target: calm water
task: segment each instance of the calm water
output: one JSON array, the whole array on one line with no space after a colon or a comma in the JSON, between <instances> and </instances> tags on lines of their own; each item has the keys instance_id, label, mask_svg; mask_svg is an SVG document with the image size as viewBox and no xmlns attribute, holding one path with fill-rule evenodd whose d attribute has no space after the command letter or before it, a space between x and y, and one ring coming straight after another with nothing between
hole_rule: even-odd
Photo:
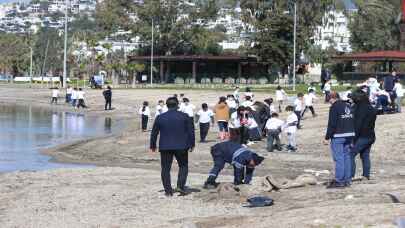
<instances>
[{"instance_id":1,"label":"calm water","mask_svg":"<svg viewBox=\"0 0 405 228\"><path fill-rule=\"evenodd\" d=\"M115 132L122 128L119 123L112 127L112 122L111 118L99 117L90 117L72 112L54 112L46 109L36 108L29 106L0 105L0 172L6 172L20 170L40 170L67 167L78 167L78 165L61 164L49 162L51 157L39 154L39 150L45 148L54 146L62 143L71 142L75 140L106 135Z\"/></svg>"}]
</instances>

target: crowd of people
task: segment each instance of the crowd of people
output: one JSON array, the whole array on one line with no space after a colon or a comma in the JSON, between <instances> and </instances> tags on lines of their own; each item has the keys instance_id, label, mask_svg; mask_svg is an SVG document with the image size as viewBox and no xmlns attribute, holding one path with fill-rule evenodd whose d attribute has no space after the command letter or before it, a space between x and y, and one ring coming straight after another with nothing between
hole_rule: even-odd
<instances>
[{"instance_id":1,"label":"crowd of people","mask_svg":"<svg viewBox=\"0 0 405 228\"><path fill-rule=\"evenodd\" d=\"M234 184L249 184L252 180L254 168L261 164L264 158L253 151L250 146L256 142L267 138L266 148L268 152L278 151L297 152L296 134L303 126L302 121L308 109L314 118L318 117L314 106L319 99L316 94L316 87L311 83L306 93L298 93L294 100L289 99L285 91L279 86L276 90L274 103L273 98L268 98L263 101L255 100L255 95L248 87L243 95L237 86L233 93L219 98L217 103L210 107L204 102L198 110L184 94L175 95L167 100L166 105L161 100L156 108L155 121L152 128L150 148L154 152L159 147L155 144L160 133L160 143L159 150L162 157L162 179L166 195L170 196L177 191L181 194L187 194L185 187L186 174L188 170L188 151L193 150L195 146L195 132L194 123L198 123L200 131L200 143L206 143L210 127L216 122L218 129L218 143L211 147L213 166L204 185L205 188L215 188L219 185L215 180L227 162L234 167ZM356 156L360 156L363 168L363 172L360 178L364 180L370 179L371 162L370 157L371 146L375 143L376 137L374 129L377 116L381 110L379 98L380 94L388 93L388 99L396 101L395 111L400 112L403 93L399 80L394 73L388 77L376 88L370 79L366 83L360 84L355 88L348 87L346 92L338 93L333 91L330 80L325 81L322 90L325 95L325 102L330 104L328 123L324 140L324 145L329 145L335 166L335 177L326 188L344 188L349 187L356 176ZM170 184L170 169L173 157L177 159L180 168L177 188L173 190ZM286 136L286 146L283 148L282 137L283 132ZM287 112L286 119L280 118L280 113ZM178 147L171 145L175 142L184 143ZM386 84L390 83L393 76L391 87Z\"/></svg>"},{"instance_id":2,"label":"crowd of people","mask_svg":"<svg viewBox=\"0 0 405 228\"><path fill-rule=\"evenodd\" d=\"M294 97L288 97L282 87L278 86L274 95L275 99L269 98L259 101L251 89L247 87L243 95L238 86L231 94L219 97L215 105L208 105L208 102L203 103L197 108L185 94L175 94L166 100L159 100L157 105L154 109L149 106L149 101L144 101L138 112L141 118L141 127L143 132L148 132L148 125L151 121L153 110L154 118L150 142L150 148L154 153L159 147L162 171L161 176L166 196L171 196L176 191L183 195L187 194L186 183L188 172L188 153L195 148L195 125L199 128L199 143L205 143L210 142L208 134L215 123L218 129L217 144L211 147L213 166L204 185L205 188L214 188L218 186L216 179L226 163L231 164L234 168L234 184L249 184L252 180L254 168L262 163L264 158L253 151L250 146L261 140L267 140L266 147L267 152L282 151L293 153L298 152L297 143L297 132L304 127L303 122L305 115L309 109L313 119L317 117L315 106L319 99L316 94L316 84L311 84L305 93L299 93ZM401 112L401 105L404 92L395 71L378 83L377 78L370 78L365 82L357 85L355 89L348 87L346 92L341 93L333 92L330 78L326 77L322 82L321 89L325 96L324 102L330 104L328 124L324 141L324 145L330 145L333 159L335 163L335 178L327 188L344 188L350 186L356 174L356 157L360 154L363 170L362 179L370 179L370 150L376 139L374 128L377 115L392 112ZM66 94L66 103L72 104L76 108L87 107L84 102L85 93L82 89L68 87ZM170 173L173 157L177 160L179 171L177 187L174 191L171 186ZM102 91L105 101L105 110L111 110L112 96L111 86ZM56 88L52 88L52 103L57 103L60 90ZM285 119L281 118L283 112L286 112ZM159 137L159 146L156 145Z\"/></svg>"}]
</instances>

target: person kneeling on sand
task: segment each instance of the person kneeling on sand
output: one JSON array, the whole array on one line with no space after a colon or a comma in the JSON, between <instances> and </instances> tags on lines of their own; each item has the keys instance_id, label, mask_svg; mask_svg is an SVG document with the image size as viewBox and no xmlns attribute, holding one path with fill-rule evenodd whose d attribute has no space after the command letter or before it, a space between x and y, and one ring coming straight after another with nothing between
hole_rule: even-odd
<instances>
[{"instance_id":1,"label":"person kneeling on sand","mask_svg":"<svg viewBox=\"0 0 405 228\"><path fill-rule=\"evenodd\" d=\"M232 164L234 168L234 185L248 184L252 181L253 174L255 167L261 164L265 157L259 156L259 155L244 147L240 144L230 141L226 141L217 144L211 147L211 154L214 162L214 166L211 170L209 176L204 185L204 188L209 189L215 188L219 185L216 183L216 179L221 170L223 169L226 163Z\"/></svg>"}]
</instances>

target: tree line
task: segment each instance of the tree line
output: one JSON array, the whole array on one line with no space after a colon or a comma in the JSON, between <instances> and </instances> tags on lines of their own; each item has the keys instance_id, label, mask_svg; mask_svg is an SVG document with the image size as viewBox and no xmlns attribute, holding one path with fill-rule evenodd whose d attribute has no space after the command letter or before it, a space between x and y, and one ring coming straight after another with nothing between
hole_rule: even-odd
<instances>
[{"instance_id":1,"label":"tree line","mask_svg":"<svg viewBox=\"0 0 405 228\"><path fill-rule=\"evenodd\" d=\"M144 4L135 4L130 0L106 0L98 4L93 16L81 16L69 24L68 64L70 75L83 77L95 74L101 70L106 70L109 76L126 76L147 70L147 66L137 63L127 64L126 54L149 55L151 50L151 37L152 21L154 25L154 55L191 55L196 54L217 55L225 53L218 43L228 38L224 26L209 28L208 23L217 19L221 8L240 6L241 11L237 17L241 18L243 25L239 30L247 35L245 45L232 53L240 55L252 55L275 66L286 68L293 60L293 50L294 2L298 5L297 34L297 57L301 52L308 53L314 61L322 62L327 61L329 50L325 51L315 47L313 38L316 27L322 24L325 13L334 9L342 8L342 2L335 0L265 0L194 0L192 5L183 0L156 0L144 1ZM35 75L43 75L48 72L60 76L63 64L63 32L50 28L41 28L37 34L0 34L0 71L17 76L29 72L30 60L30 48L33 50L34 69ZM359 12L350 16L351 43L355 51L384 50L397 48L399 43L399 29L395 22L400 9L399 1L387 0L356 0ZM107 55L100 55L95 48L99 45L99 41L119 31L130 31L120 37L119 40L128 41L137 35L140 39L140 48L133 53L125 53L121 51L112 52L111 45L106 44L102 46L109 51ZM77 52L84 43L91 54Z\"/></svg>"}]
</instances>

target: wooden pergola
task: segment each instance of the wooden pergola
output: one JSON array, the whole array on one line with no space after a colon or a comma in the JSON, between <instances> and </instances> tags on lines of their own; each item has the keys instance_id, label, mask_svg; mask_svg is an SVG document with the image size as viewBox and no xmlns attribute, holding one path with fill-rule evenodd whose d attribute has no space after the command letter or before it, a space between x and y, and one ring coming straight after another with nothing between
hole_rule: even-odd
<instances>
[{"instance_id":1,"label":"wooden pergola","mask_svg":"<svg viewBox=\"0 0 405 228\"><path fill-rule=\"evenodd\" d=\"M372 51L374 52L356 53L346 54L332 57L332 59L337 62L344 62L373 63L383 63L383 68L382 72L343 72L343 74L349 74L354 75L354 74L367 76L372 75L383 76L390 73L394 70L394 63L405 62L405 51Z\"/></svg>"},{"instance_id":2,"label":"wooden pergola","mask_svg":"<svg viewBox=\"0 0 405 228\"><path fill-rule=\"evenodd\" d=\"M233 55L209 56L211 55L178 55L176 56L154 56L154 63L159 66L159 71L160 79L162 82L167 80L167 76L171 71L171 65L178 63L185 64L191 68L191 74L193 79L197 81L197 76L199 69L200 64L214 63L219 65L224 64L230 64L235 67L236 71L237 77L241 78L244 70L248 64L260 64L267 65L267 63L259 62L256 57L252 57ZM129 56L129 62L145 62L150 65L151 58L150 56Z\"/></svg>"}]
</instances>

